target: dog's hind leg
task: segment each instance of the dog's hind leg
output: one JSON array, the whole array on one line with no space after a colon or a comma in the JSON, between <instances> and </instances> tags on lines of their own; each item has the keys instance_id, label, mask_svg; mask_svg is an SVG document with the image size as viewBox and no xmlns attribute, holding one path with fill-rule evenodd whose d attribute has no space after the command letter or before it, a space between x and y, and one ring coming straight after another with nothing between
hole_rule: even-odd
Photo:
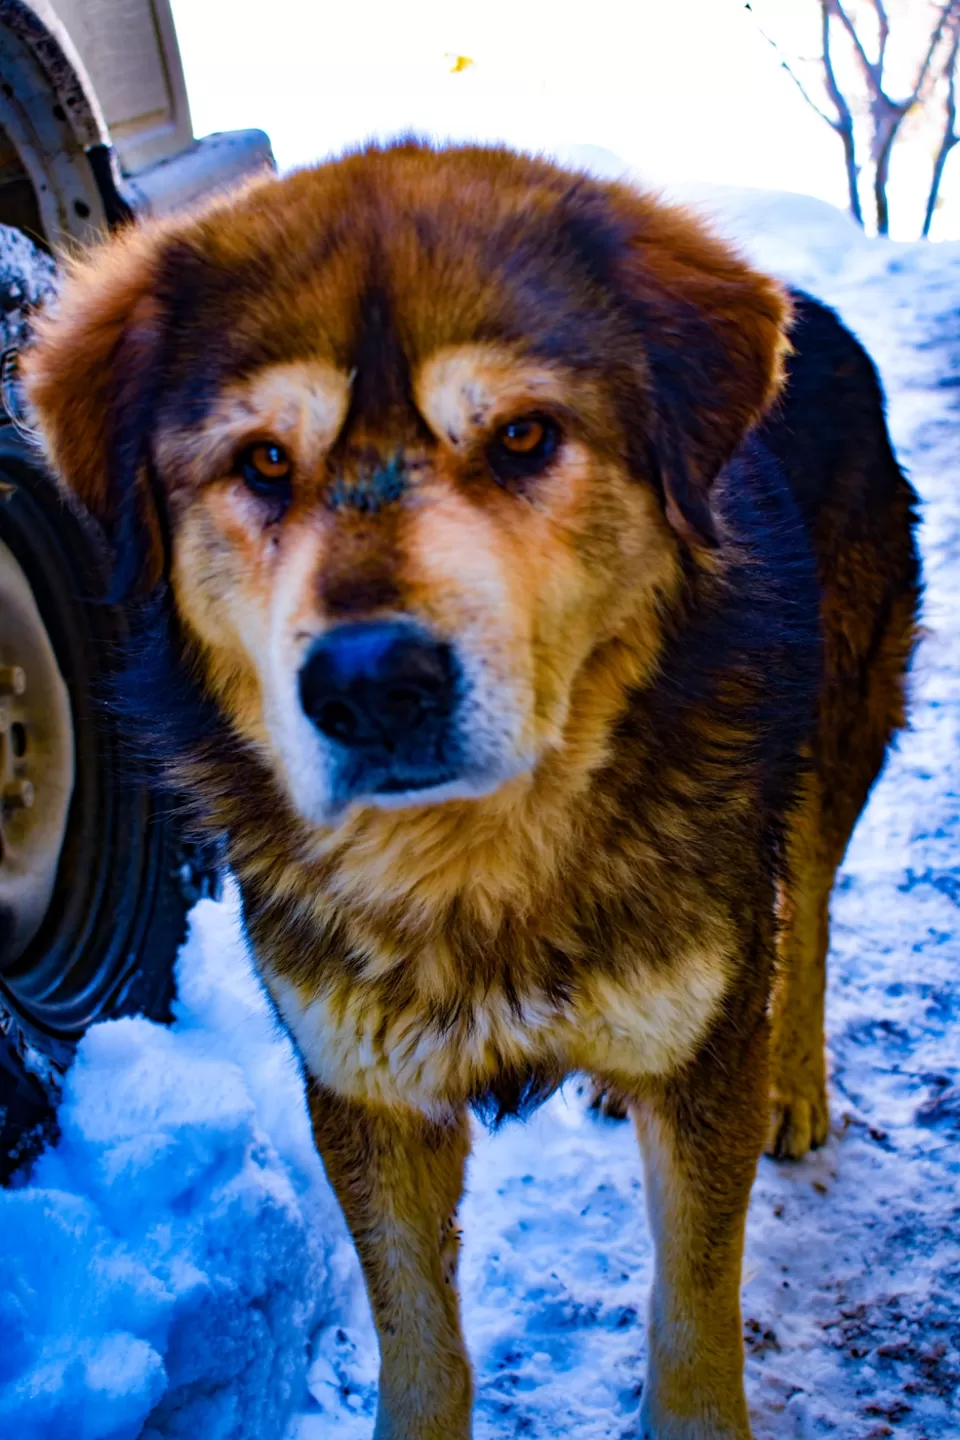
<instances>
[{"instance_id":1,"label":"dog's hind leg","mask_svg":"<svg viewBox=\"0 0 960 1440\"><path fill-rule=\"evenodd\" d=\"M771 1067L770 1122L766 1152L778 1158L799 1158L825 1142L829 1129L824 1022L827 953L829 945L829 901L836 865L823 829L818 778L809 776L788 837L788 873L779 898L778 966L771 1002Z\"/></svg>"},{"instance_id":2,"label":"dog's hind leg","mask_svg":"<svg viewBox=\"0 0 960 1440\"><path fill-rule=\"evenodd\" d=\"M378 1409L374 1440L469 1440L471 1421L471 1374L461 1332L456 1276L459 1236L455 1221L469 1145L467 1120L461 1115L446 1123L433 1122L414 1111L364 1107L311 1084L310 1106L315 1138L329 1178L341 1204L360 1257L379 1339L381 1363Z\"/></svg>"},{"instance_id":3,"label":"dog's hind leg","mask_svg":"<svg viewBox=\"0 0 960 1440\"><path fill-rule=\"evenodd\" d=\"M807 776L799 805L791 816L787 839L787 875L781 891L777 973L771 1003L772 1036L771 1113L767 1152L779 1158L799 1158L826 1140L829 1126L826 1074L824 1017L830 893L850 837L882 766L891 736L905 724L905 670L914 640L915 591L910 590L895 602L871 650L870 665L842 667L835 653L843 647L828 648L828 678L821 701L821 721L813 768Z\"/></svg>"},{"instance_id":4,"label":"dog's hind leg","mask_svg":"<svg viewBox=\"0 0 960 1440\"><path fill-rule=\"evenodd\" d=\"M699 1057L674 1079L638 1097L634 1111L644 1160L646 1202L655 1242L656 1264L650 1311L648 1365L642 1400L640 1433L644 1440L748 1440L751 1434L743 1386L743 1347L740 1295L743 1238L750 1191L764 1138L768 1076L768 1025L762 1015L741 1034L736 1020L728 1019L712 1036Z\"/></svg>"}]
</instances>

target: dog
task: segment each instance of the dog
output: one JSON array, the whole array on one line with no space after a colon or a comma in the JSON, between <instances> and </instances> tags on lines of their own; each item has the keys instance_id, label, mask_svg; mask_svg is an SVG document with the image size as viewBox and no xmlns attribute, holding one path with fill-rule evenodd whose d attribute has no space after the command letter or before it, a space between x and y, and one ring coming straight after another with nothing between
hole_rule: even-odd
<instances>
[{"instance_id":1,"label":"dog","mask_svg":"<svg viewBox=\"0 0 960 1440\"><path fill-rule=\"evenodd\" d=\"M914 495L890 449L879 382L869 357L829 310L757 271L689 214L642 193L499 148L439 148L401 140L251 188L195 214L130 229L75 263L23 360L24 395L61 485L106 530L116 559L112 598L129 606L132 639L125 694L150 752L228 850L258 971L303 1060L315 1140L361 1258L382 1353L375 1440L463 1440L470 1434L471 1374L458 1315L456 1221L473 1109L494 1120L528 1111L575 1071L626 1097L639 1132L656 1257L639 1433L660 1440L746 1440L739 1292L745 1213L760 1152L799 1158L828 1135L823 1019L829 897L835 870L904 711L919 592Z\"/></svg>"}]
</instances>

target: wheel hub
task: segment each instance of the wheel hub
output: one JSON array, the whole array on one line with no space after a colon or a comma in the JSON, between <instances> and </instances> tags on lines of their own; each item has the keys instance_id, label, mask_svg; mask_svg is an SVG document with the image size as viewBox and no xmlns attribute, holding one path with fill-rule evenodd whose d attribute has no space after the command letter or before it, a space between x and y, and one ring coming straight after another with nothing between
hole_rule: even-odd
<instances>
[{"instance_id":1,"label":"wheel hub","mask_svg":"<svg viewBox=\"0 0 960 1440\"><path fill-rule=\"evenodd\" d=\"M39 929L52 897L74 783L74 739L70 699L51 644L24 572L7 546L0 542L0 970L19 956Z\"/></svg>"}]
</instances>

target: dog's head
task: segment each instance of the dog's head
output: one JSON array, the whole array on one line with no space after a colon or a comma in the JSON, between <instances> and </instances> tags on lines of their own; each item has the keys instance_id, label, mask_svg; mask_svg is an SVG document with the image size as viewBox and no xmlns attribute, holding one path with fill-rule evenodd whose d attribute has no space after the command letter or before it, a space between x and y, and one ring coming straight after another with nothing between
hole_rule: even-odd
<instances>
[{"instance_id":1,"label":"dog's head","mask_svg":"<svg viewBox=\"0 0 960 1440\"><path fill-rule=\"evenodd\" d=\"M167 578L182 632L203 663L203 685L239 735L259 749L306 820L331 825L351 804L422 805L495 791L563 742L578 679L598 649L646 623L676 581L681 548L704 555L716 542L711 482L778 389L787 305L776 283L756 274L688 217L620 185L596 182L506 151L399 144L258 186L197 216L146 227L107 244L73 270L24 363L27 393L55 469L114 539L119 588L142 591Z\"/></svg>"}]
</instances>

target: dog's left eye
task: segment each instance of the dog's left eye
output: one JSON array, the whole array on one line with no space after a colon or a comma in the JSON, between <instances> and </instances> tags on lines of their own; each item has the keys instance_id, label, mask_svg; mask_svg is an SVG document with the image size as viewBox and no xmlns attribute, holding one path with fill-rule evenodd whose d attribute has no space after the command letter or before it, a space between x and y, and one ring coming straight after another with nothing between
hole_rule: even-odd
<instances>
[{"instance_id":1,"label":"dog's left eye","mask_svg":"<svg viewBox=\"0 0 960 1440\"><path fill-rule=\"evenodd\" d=\"M251 490L257 494L276 500L288 496L293 467L291 459L282 446L272 442L258 442L241 451L234 463L235 472Z\"/></svg>"},{"instance_id":2,"label":"dog's left eye","mask_svg":"<svg viewBox=\"0 0 960 1440\"><path fill-rule=\"evenodd\" d=\"M506 481L531 476L544 469L556 451L560 438L559 427L548 417L541 415L528 415L512 420L498 429L488 449L488 459L498 479Z\"/></svg>"}]
</instances>

